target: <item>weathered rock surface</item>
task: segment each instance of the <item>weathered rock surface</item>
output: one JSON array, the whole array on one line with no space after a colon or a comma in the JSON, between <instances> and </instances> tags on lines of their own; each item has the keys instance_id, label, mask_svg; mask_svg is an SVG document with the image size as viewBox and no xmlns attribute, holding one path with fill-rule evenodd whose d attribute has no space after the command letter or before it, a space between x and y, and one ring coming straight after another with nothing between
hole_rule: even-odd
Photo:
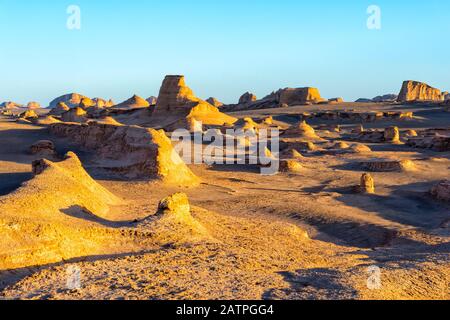
<instances>
[{"instance_id":1,"label":"weathered rock surface","mask_svg":"<svg viewBox=\"0 0 450 320\"><path fill-rule=\"evenodd\" d=\"M432 188L431 192L432 196L439 200L444 201L450 202L450 182L449 180L446 180L442 181Z\"/></svg>"},{"instance_id":2,"label":"weathered rock surface","mask_svg":"<svg viewBox=\"0 0 450 320\"><path fill-rule=\"evenodd\" d=\"M9 102L4 102L0 104L0 109L4 109L9 110L17 109L22 107L22 105L14 102L8 101Z\"/></svg>"},{"instance_id":3,"label":"weathered rock surface","mask_svg":"<svg viewBox=\"0 0 450 320\"><path fill-rule=\"evenodd\" d=\"M41 107L41 105L37 102L30 102L27 104L27 108L30 109L40 109Z\"/></svg>"},{"instance_id":4,"label":"weathered rock surface","mask_svg":"<svg viewBox=\"0 0 450 320\"><path fill-rule=\"evenodd\" d=\"M398 127L393 126L386 129L384 133L384 139L386 142L398 144L399 143L401 143L400 138L400 132L398 128Z\"/></svg>"},{"instance_id":5,"label":"weathered rock surface","mask_svg":"<svg viewBox=\"0 0 450 320\"><path fill-rule=\"evenodd\" d=\"M370 174L364 173L366 174L363 174L360 181L360 185L357 188L357 192L361 193L370 194L374 194L375 192L375 183L373 178Z\"/></svg>"},{"instance_id":6,"label":"weathered rock surface","mask_svg":"<svg viewBox=\"0 0 450 320\"><path fill-rule=\"evenodd\" d=\"M60 102L62 102L68 106L70 108L74 108L79 106L83 98L87 98L86 96L76 93L71 93L59 97L50 102L49 107L50 109L54 109Z\"/></svg>"},{"instance_id":7,"label":"weathered rock surface","mask_svg":"<svg viewBox=\"0 0 450 320\"><path fill-rule=\"evenodd\" d=\"M373 160L361 162L362 167L372 172L401 172L412 171L416 169L415 163L410 160Z\"/></svg>"},{"instance_id":8,"label":"weathered rock surface","mask_svg":"<svg viewBox=\"0 0 450 320\"><path fill-rule=\"evenodd\" d=\"M30 152L32 155L36 155L43 158L47 158L52 159L56 154L55 146L53 142L48 140L42 140L33 144L30 148Z\"/></svg>"},{"instance_id":9,"label":"weathered rock surface","mask_svg":"<svg viewBox=\"0 0 450 320\"><path fill-rule=\"evenodd\" d=\"M246 104L257 101L257 97L253 93L247 92L240 97L238 104Z\"/></svg>"},{"instance_id":10,"label":"weathered rock surface","mask_svg":"<svg viewBox=\"0 0 450 320\"><path fill-rule=\"evenodd\" d=\"M398 97L398 101L402 103L408 102L423 101L433 101L438 102L442 101L442 92L438 89L432 87L425 83L420 82L416 81L405 81L400 92Z\"/></svg>"},{"instance_id":11,"label":"weathered rock surface","mask_svg":"<svg viewBox=\"0 0 450 320\"><path fill-rule=\"evenodd\" d=\"M135 126L121 126L92 122L88 124L62 123L50 126L50 132L56 136L67 137L73 142L82 146L87 150L94 152L99 161L99 166L125 175L132 178L141 177L158 179L167 183L188 186L198 185L199 180L191 171L173 149L171 142L164 132Z\"/></svg>"},{"instance_id":12,"label":"weathered rock surface","mask_svg":"<svg viewBox=\"0 0 450 320\"><path fill-rule=\"evenodd\" d=\"M280 172L291 173L296 173L301 172L305 169L304 168L301 163L300 164L297 160L289 159L287 160L281 160L280 163L280 169L279 167Z\"/></svg>"},{"instance_id":13,"label":"weathered rock surface","mask_svg":"<svg viewBox=\"0 0 450 320\"><path fill-rule=\"evenodd\" d=\"M19 118L29 120L35 119L39 118L39 116L35 111L31 109L24 112L19 115Z\"/></svg>"},{"instance_id":14,"label":"weathered rock surface","mask_svg":"<svg viewBox=\"0 0 450 320\"><path fill-rule=\"evenodd\" d=\"M211 97L206 100L206 102L207 102L215 107L219 108L223 106L224 104L215 98L213 97Z\"/></svg>"},{"instance_id":15,"label":"weathered rock surface","mask_svg":"<svg viewBox=\"0 0 450 320\"><path fill-rule=\"evenodd\" d=\"M66 112L70 110L70 107L68 106L63 102L59 102L49 113L49 115L52 115L59 116Z\"/></svg>"},{"instance_id":16,"label":"weathered rock surface","mask_svg":"<svg viewBox=\"0 0 450 320\"><path fill-rule=\"evenodd\" d=\"M129 99L119 104L114 106L114 109L131 109L146 108L150 106L150 103L144 99L136 95L134 95Z\"/></svg>"},{"instance_id":17,"label":"weathered rock surface","mask_svg":"<svg viewBox=\"0 0 450 320\"><path fill-rule=\"evenodd\" d=\"M71 122L82 123L87 121L87 112L83 109L79 107L75 107L64 113L61 116L62 121L67 122Z\"/></svg>"},{"instance_id":18,"label":"weathered rock surface","mask_svg":"<svg viewBox=\"0 0 450 320\"><path fill-rule=\"evenodd\" d=\"M305 141L312 140L317 140L321 139L316 133L314 129L304 121L301 121L298 125L294 127L287 130L286 131L283 136L288 136L295 137L300 139L304 139Z\"/></svg>"}]
</instances>

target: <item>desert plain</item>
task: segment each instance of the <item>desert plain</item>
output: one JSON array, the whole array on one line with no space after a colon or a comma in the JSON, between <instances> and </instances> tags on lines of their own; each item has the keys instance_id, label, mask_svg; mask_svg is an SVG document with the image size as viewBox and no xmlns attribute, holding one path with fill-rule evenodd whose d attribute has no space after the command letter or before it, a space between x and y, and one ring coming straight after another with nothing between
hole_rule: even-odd
<instances>
[{"instance_id":1,"label":"desert plain","mask_svg":"<svg viewBox=\"0 0 450 320\"><path fill-rule=\"evenodd\" d=\"M195 96L183 76L167 76L158 95L147 99L136 96L116 105L112 100L69 94L57 98L45 109L35 102L24 106L11 102L2 104L0 122L0 299L269 299L362 299L450 299L450 98L448 94L418 81L405 81L399 94L348 102L340 98L324 99L316 88L285 88L260 99L247 92L234 105L226 105L213 98L203 100ZM174 150L177 144L171 138L180 127L193 135L213 130L216 135L227 135L226 129L240 129L257 138L264 130L276 129L279 133L279 148L264 150L265 156L279 163L279 171L270 175L261 175L262 163L198 164L185 163ZM252 143L248 138L235 136L233 142L248 148ZM253 156L248 149L243 156L246 160Z\"/></svg>"}]
</instances>

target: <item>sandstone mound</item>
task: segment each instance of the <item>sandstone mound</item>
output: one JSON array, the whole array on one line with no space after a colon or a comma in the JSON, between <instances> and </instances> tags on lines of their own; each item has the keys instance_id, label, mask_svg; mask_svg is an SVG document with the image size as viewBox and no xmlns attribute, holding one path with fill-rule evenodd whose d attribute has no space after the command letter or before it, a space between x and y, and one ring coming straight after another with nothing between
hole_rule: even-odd
<instances>
[{"instance_id":1,"label":"sandstone mound","mask_svg":"<svg viewBox=\"0 0 450 320\"><path fill-rule=\"evenodd\" d=\"M39 118L38 114L33 110L27 110L19 115L19 117L20 119L31 120Z\"/></svg>"},{"instance_id":2,"label":"sandstone mound","mask_svg":"<svg viewBox=\"0 0 450 320\"><path fill-rule=\"evenodd\" d=\"M446 180L442 181L432 188L431 192L432 196L439 200L444 201L450 202L450 182L449 180Z\"/></svg>"},{"instance_id":3,"label":"sandstone mound","mask_svg":"<svg viewBox=\"0 0 450 320\"><path fill-rule=\"evenodd\" d=\"M14 102L8 101L9 102L4 102L0 104L0 109L12 110L17 109L22 107L22 105Z\"/></svg>"},{"instance_id":4,"label":"sandstone mound","mask_svg":"<svg viewBox=\"0 0 450 320\"><path fill-rule=\"evenodd\" d=\"M93 99L92 99L95 104L96 107L101 109L113 107L116 104L110 99L111 100L107 100L100 98L95 98Z\"/></svg>"},{"instance_id":5,"label":"sandstone mound","mask_svg":"<svg viewBox=\"0 0 450 320\"><path fill-rule=\"evenodd\" d=\"M61 117L62 121L67 122L82 123L87 121L87 112L80 107L76 107L62 114Z\"/></svg>"},{"instance_id":6,"label":"sandstone mound","mask_svg":"<svg viewBox=\"0 0 450 320\"><path fill-rule=\"evenodd\" d=\"M131 109L146 108L150 106L150 103L144 99L136 95L134 95L134 96L127 100L119 104L114 106L114 109Z\"/></svg>"},{"instance_id":7,"label":"sandstone mound","mask_svg":"<svg viewBox=\"0 0 450 320\"><path fill-rule=\"evenodd\" d=\"M291 159L295 159L297 160L304 159L304 156L295 149L291 148L287 149L288 150L283 151L281 155L282 159L287 159L285 160Z\"/></svg>"},{"instance_id":8,"label":"sandstone mound","mask_svg":"<svg viewBox=\"0 0 450 320\"><path fill-rule=\"evenodd\" d=\"M369 153L372 152L371 148L363 144L355 144L350 147L351 152L359 154Z\"/></svg>"},{"instance_id":9,"label":"sandstone mound","mask_svg":"<svg viewBox=\"0 0 450 320\"><path fill-rule=\"evenodd\" d=\"M27 108L30 109L40 109L41 107L41 105L37 102L30 102L27 104Z\"/></svg>"},{"instance_id":10,"label":"sandstone mound","mask_svg":"<svg viewBox=\"0 0 450 320\"><path fill-rule=\"evenodd\" d=\"M80 104L83 98L87 98L86 96L76 93L71 93L59 97L50 102L49 106L50 110L56 108L59 103L61 102L68 106L70 108L78 107Z\"/></svg>"},{"instance_id":11,"label":"sandstone mound","mask_svg":"<svg viewBox=\"0 0 450 320\"><path fill-rule=\"evenodd\" d=\"M86 172L77 156L73 153L69 151L64 161L56 163L48 160L38 160L33 163L33 172L35 176L33 179L27 182L20 188L14 192L4 197L0 198L0 204L1 212L10 213L20 213L21 216L31 215L34 217L52 217L50 218L62 217L60 210L76 207L83 208L97 215L105 215L109 210L109 206L120 204L120 200L93 180Z\"/></svg>"},{"instance_id":12,"label":"sandstone mound","mask_svg":"<svg viewBox=\"0 0 450 320\"><path fill-rule=\"evenodd\" d=\"M432 87L424 83L416 81L404 81L402 88L398 97L398 101L403 103L407 102L424 101L429 101L442 102L442 92L438 89Z\"/></svg>"},{"instance_id":13,"label":"sandstone mound","mask_svg":"<svg viewBox=\"0 0 450 320\"><path fill-rule=\"evenodd\" d=\"M102 118L95 121L101 124L106 124L118 126L122 126L124 124L122 124L116 120L112 117L111 116L107 116L107 117Z\"/></svg>"},{"instance_id":14,"label":"sandstone mound","mask_svg":"<svg viewBox=\"0 0 450 320\"><path fill-rule=\"evenodd\" d=\"M50 116L42 117L44 118L39 118L33 121L35 123L33 124L45 126L50 125L56 123L60 123L61 121L57 119L52 116L48 115Z\"/></svg>"},{"instance_id":15,"label":"sandstone mound","mask_svg":"<svg viewBox=\"0 0 450 320\"><path fill-rule=\"evenodd\" d=\"M398 127L390 127L386 129L384 133L384 137L385 141L390 143L399 144L401 143L400 138L400 133Z\"/></svg>"},{"instance_id":16,"label":"sandstone mound","mask_svg":"<svg viewBox=\"0 0 450 320\"><path fill-rule=\"evenodd\" d=\"M281 160L280 163L280 172L293 173L303 172L304 168L302 165L302 164L295 160Z\"/></svg>"},{"instance_id":17,"label":"sandstone mound","mask_svg":"<svg viewBox=\"0 0 450 320\"><path fill-rule=\"evenodd\" d=\"M87 124L63 123L50 126L50 132L55 135L68 138L86 149L94 152L99 162L99 166L125 175L131 178L152 178L161 180L167 183L185 186L193 186L198 185L199 181L174 150L171 142L164 132L135 126L121 126L91 122Z\"/></svg>"},{"instance_id":18,"label":"sandstone mound","mask_svg":"<svg viewBox=\"0 0 450 320\"><path fill-rule=\"evenodd\" d=\"M76 155L72 153L68 153L65 160L57 163L46 160L40 160L33 163L34 178L12 193L0 198L0 230L2 237L0 244L0 270L7 268L18 268L56 262L66 259L95 254L100 254L105 241L110 238L110 234L98 224L77 217L88 214L94 219L108 213L110 206L121 204L121 200L94 181L85 171Z\"/></svg>"},{"instance_id":19,"label":"sandstone mound","mask_svg":"<svg viewBox=\"0 0 450 320\"><path fill-rule=\"evenodd\" d=\"M191 117L203 123L203 125L210 125L214 126L231 125L238 120L219 111L219 109L204 101L196 97L191 89L185 85L184 76L167 76L164 80L160 90L157 104L153 110L151 122L154 126L165 128L171 131L180 128L186 128Z\"/></svg>"},{"instance_id":20,"label":"sandstone mound","mask_svg":"<svg viewBox=\"0 0 450 320\"><path fill-rule=\"evenodd\" d=\"M69 106L68 106L63 102L59 102L49 113L49 115L52 115L59 116L66 112L70 110Z\"/></svg>"},{"instance_id":21,"label":"sandstone mound","mask_svg":"<svg viewBox=\"0 0 450 320\"><path fill-rule=\"evenodd\" d=\"M321 139L316 133L314 129L304 121L301 121L296 127L288 129L285 133L284 135L287 136L294 136L301 139L308 140L321 140Z\"/></svg>"},{"instance_id":22,"label":"sandstone mound","mask_svg":"<svg viewBox=\"0 0 450 320\"><path fill-rule=\"evenodd\" d=\"M409 160L373 160L369 161L361 162L361 165L366 169L372 172L402 172L413 171L417 169L413 161Z\"/></svg>"}]
</instances>

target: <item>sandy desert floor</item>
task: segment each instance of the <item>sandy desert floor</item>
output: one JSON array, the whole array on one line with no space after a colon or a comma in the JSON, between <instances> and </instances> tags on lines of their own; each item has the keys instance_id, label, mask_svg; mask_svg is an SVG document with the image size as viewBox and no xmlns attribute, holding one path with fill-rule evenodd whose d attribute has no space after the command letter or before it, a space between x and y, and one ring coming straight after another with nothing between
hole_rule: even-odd
<instances>
[{"instance_id":1,"label":"sandy desert floor","mask_svg":"<svg viewBox=\"0 0 450 320\"><path fill-rule=\"evenodd\" d=\"M71 215L63 218L83 226L122 231L132 229L113 245L109 244L88 254L45 265L34 265L0 271L0 297L6 299L358 299L450 299L450 204L436 200L428 192L441 180L450 179L450 154L423 149L415 149L402 144L366 143L374 151L368 155L362 154L321 152L338 141L347 141L340 134L321 131L316 131L325 140L317 144L319 151L301 152L305 156L300 161L305 169L298 173L283 173L273 176L261 176L257 166L232 165L214 166L199 165L189 167L203 182L198 188L177 188L150 181L130 181L111 176L95 168L89 152L81 150L67 140L50 135L47 128L17 123L6 117L0 117L0 196L6 196L32 178L31 163L35 158L27 153L29 146L39 140L53 140L60 155L72 150L79 156L87 172L100 184L123 201L100 218L87 215ZM402 129L420 129L450 126L450 114L434 107L352 104L350 108L362 111L377 110L414 111L414 120L381 121L364 124L367 128L384 128L395 125ZM416 169L405 172L374 172L377 193L371 195L354 193L353 189L364 171L358 164L370 158L391 158L414 161ZM155 224L145 220L156 212L159 201L169 195L180 191L188 194L192 209L193 224ZM231 115L241 118L249 116L256 120L271 115L278 121L291 125L297 123L296 113L343 107L337 106L313 106L239 112ZM81 289L67 290L67 270L70 265L81 269ZM373 265L381 269L381 286L375 289L367 285ZM320 125L339 123L343 128L356 125L350 122L312 120L308 123L316 128Z\"/></svg>"}]
</instances>

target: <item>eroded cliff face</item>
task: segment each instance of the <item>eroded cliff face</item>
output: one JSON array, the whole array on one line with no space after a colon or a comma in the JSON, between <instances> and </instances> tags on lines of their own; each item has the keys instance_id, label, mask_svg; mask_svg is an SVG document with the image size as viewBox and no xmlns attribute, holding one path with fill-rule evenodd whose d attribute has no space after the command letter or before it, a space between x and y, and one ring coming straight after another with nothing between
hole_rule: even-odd
<instances>
[{"instance_id":1,"label":"eroded cliff face","mask_svg":"<svg viewBox=\"0 0 450 320\"><path fill-rule=\"evenodd\" d=\"M199 180L186 165L174 150L170 140L164 132L135 126L120 126L109 124L103 124L94 122L87 124L65 123L58 123L50 126L50 132L55 135L66 138L88 150L94 152L100 167L114 171L130 177L146 177L160 180L166 183L185 186L198 186Z\"/></svg>"},{"instance_id":2,"label":"eroded cliff face","mask_svg":"<svg viewBox=\"0 0 450 320\"><path fill-rule=\"evenodd\" d=\"M426 101L434 101L438 102L443 100L442 94L441 90L432 87L425 83L420 82L416 81L405 81L400 92L398 99L399 102L403 102Z\"/></svg>"}]
</instances>

